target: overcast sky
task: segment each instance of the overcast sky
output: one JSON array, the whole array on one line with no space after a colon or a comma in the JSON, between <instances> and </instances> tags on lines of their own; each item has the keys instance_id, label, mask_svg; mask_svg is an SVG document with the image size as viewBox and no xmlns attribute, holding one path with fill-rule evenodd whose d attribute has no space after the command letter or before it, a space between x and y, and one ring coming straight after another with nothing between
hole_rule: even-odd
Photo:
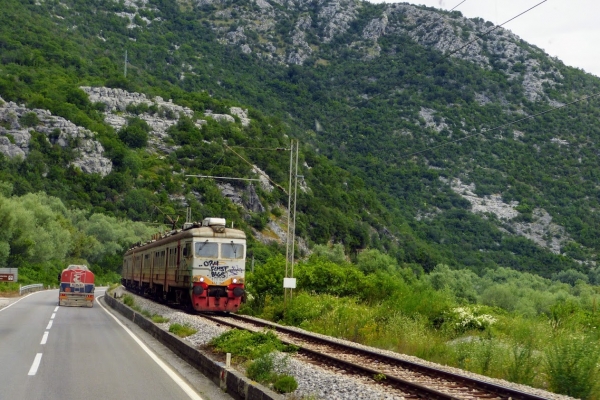
<instances>
[{"instance_id":1,"label":"overcast sky","mask_svg":"<svg viewBox=\"0 0 600 400\"><path fill-rule=\"evenodd\" d=\"M547 0L546 2L504 26L524 40L545 50L549 55L557 57L567 65L579 68L600 77L600 0ZM479 17L497 24L501 24L542 1L543 0L468 0L456 9L469 18ZM450 10L463 0L404 0L409 3L423 5ZM390 0L369 0L374 3L389 2L398 2Z\"/></svg>"}]
</instances>

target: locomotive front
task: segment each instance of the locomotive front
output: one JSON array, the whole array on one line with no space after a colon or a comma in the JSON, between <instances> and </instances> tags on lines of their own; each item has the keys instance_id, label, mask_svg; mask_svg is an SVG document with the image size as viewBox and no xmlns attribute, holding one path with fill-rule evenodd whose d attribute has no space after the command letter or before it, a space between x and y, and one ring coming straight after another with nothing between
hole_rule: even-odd
<instances>
[{"instance_id":1,"label":"locomotive front","mask_svg":"<svg viewBox=\"0 0 600 400\"><path fill-rule=\"evenodd\" d=\"M226 229L224 218L205 218L202 223L202 228L209 227L210 231L201 228L199 236L194 234L193 249L189 249L190 257L193 261L192 272L192 287L190 295L192 305L195 310L203 312L210 311L237 312L245 295L245 275L246 241L245 232L234 229Z\"/></svg>"}]
</instances>

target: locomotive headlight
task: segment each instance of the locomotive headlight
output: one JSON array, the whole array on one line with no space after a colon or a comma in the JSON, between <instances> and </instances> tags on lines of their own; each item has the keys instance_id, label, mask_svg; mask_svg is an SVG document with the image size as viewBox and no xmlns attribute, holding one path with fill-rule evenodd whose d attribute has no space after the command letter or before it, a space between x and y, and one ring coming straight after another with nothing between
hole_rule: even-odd
<instances>
[{"instance_id":1,"label":"locomotive headlight","mask_svg":"<svg viewBox=\"0 0 600 400\"><path fill-rule=\"evenodd\" d=\"M204 282L204 277L202 277L198 280L201 282Z\"/></svg>"},{"instance_id":2,"label":"locomotive headlight","mask_svg":"<svg viewBox=\"0 0 600 400\"><path fill-rule=\"evenodd\" d=\"M239 282L238 281L235 277L233 280L234 285L235 284Z\"/></svg>"}]
</instances>

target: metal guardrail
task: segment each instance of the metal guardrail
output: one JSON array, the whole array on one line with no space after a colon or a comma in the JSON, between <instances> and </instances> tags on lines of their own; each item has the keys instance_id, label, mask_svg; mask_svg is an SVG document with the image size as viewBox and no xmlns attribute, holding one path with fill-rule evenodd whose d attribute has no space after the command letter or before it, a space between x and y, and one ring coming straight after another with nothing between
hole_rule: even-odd
<instances>
[{"instance_id":1,"label":"metal guardrail","mask_svg":"<svg viewBox=\"0 0 600 400\"><path fill-rule=\"evenodd\" d=\"M28 293L33 292L38 290L42 290L44 289L44 285L42 284L31 284L33 285L20 286L19 293L21 295L24 293Z\"/></svg>"}]
</instances>

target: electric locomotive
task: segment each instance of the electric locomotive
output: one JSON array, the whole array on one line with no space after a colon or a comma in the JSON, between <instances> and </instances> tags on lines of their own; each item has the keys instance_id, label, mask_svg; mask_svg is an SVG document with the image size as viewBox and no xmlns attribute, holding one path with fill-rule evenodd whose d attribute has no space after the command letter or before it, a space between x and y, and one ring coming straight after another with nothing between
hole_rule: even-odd
<instances>
[{"instance_id":1,"label":"electric locomotive","mask_svg":"<svg viewBox=\"0 0 600 400\"><path fill-rule=\"evenodd\" d=\"M151 241L131 247L124 255L122 271L122 284L127 288L138 293L190 307L199 312L237 312L245 295L245 280L246 236L243 231L226 227L225 218L206 218L200 223L186 223L183 229L172 231L166 234L155 235Z\"/></svg>"}]
</instances>

